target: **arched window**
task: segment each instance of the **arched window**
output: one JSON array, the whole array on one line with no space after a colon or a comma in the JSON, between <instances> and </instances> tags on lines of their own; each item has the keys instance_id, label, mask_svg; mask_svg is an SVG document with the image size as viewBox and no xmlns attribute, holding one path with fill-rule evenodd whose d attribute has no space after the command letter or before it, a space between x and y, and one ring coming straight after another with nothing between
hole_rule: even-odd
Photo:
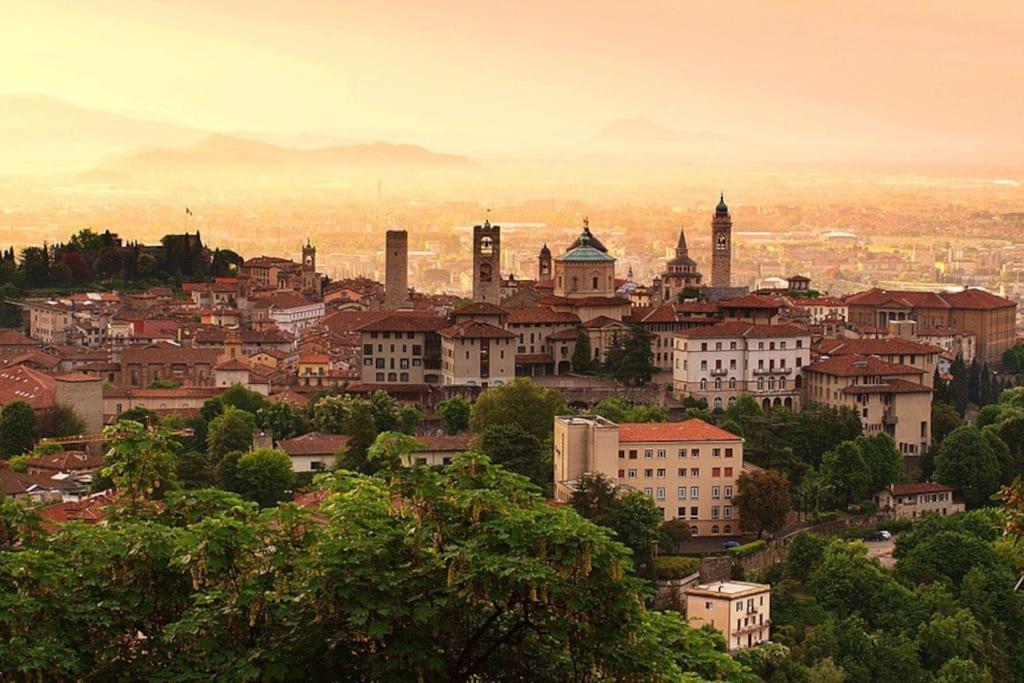
<instances>
[{"instance_id":1,"label":"arched window","mask_svg":"<svg viewBox=\"0 0 1024 683\"><path fill-rule=\"evenodd\" d=\"M764 389L764 378L762 377L763 378L758 378L757 383L757 387L758 391L763 391Z\"/></svg>"},{"instance_id":2,"label":"arched window","mask_svg":"<svg viewBox=\"0 0 1024 683\"><path fill-rule=\"evenodd\" d=\"M703 377L700 381L700 389L704 392L707 388L707 379Z\"/></svg>"},{"instance_id":3,"label":"arched window","mask_svg":"<svg viewBox=\"0 0 1024 683\"><path fill-rule=\"evenodd\" d=\"M492 276L493 272L492 265L486 262L480 265L479 274L479 280L482 282L488 283L492 281Z\"/></svg>"},{"instance_id":4,"label":"arched window","mask_svg":"<svg viewBox=\"0 0 1024 683\"><path fill-rule=\"evenodd\" d=\"M694 536L698 535L698 528L696 525L692 525L690 528L691 535Z\"/></svg>"},{"instance_id":5,"label":"arched window","mask_svg":"<svg viewBox=\"0 0 1024 683\"><path fill-rule=\"evenodd\" d=\"M717 525L713 525L711 529L711 534L715 535L719 534L720 530L719 526Z\"/></svg>"},{"instance_id":6,"label":"arched window","mask_svg":"<svg viewBox=\"0 0 1024 683\"><path fill-rule=\"evenodd\" d=\"M781 390L785 390L786 388L786 380L784 377L779 379L779 389Z\"/></svg>"},{"instance_id":7,"label":"arched window","mask_svg":"<svg viewBox=\"0 0 1024 683\"><path fill-rule=\"evenodd\" d=\"M768 385L769 390L774 390L775 388L775 378L769 378Z\"/></svg>"},{"instance_id":8,"label":"arched window","mask_svg":"<svg viewBox=\"0 0 1024 683\"><path fill-rule=\"evenodd\" d=\"M481 254L486 255L491 255L493 252L493 242L492 238L488 236L484 236L480 241L479 246L479 250Z\"/></svg>"},{"instance_id":9,"label":"arched window","mask_svg":"<svg viewBox=\"0 0 1024 683\"><path fill-rule=\"evenodd\" d=\"M720 396L716 396L714 400L714 408L717 409L721 409L722 407L722 400Z\"/></svg>"},{"instance_id":10,"label":"arched window","mask_svg":"<svg viewBox=\"0 0 1024 683\"><path fill-rule=\"evenodd\" d=\"M407 372L404 372L400 373L400 381L403 382L408 382L409 380L409 373Z\"/></svg>"},{"instance_id":11,"label":"arched window","mask_svg":"<svg viewBox=\"0 0 1024 683\"><path fill-rule=\"evenodd\" d=\"M391 372L390 371L387 378L389 382L393 382L397 381L397 373Z\"/></svg>"},{"instance_id":12,"label":"arched window","mask_svg":"<svg viewBox=\"0 0 1024 683\"><path fill-rule=\"evenodd\" d=\"M715 389L717 390L721 390L722 388L722 381L720 377L715 378Z\"/></svg>"},{"instance_id":13,"label":"arched window","mask_svg":"<svg viewBox=\"0 0 1024 683\"><path fill-rule=\"evenodd\" d=\"M726 524L728 525L725 525L723 530L725 534L730 534L732 533L732 529L731 525Z\"/></svg>"},{"instance_id":14,"label":"arched window","mask_svg":"<svg viewBox=\"0 0 1024 683\"><path fill-rule=\"evenodd\" d=\"M802 380L801 375L797 375L795 378L795 388L800 389L802 385Z\"/></svg>"},{"instance_id":15,"label":"arched window","mask_svg":"<svg viewBox=\"0 0 1024 683\"><path fill-rule=\"evenodd\" d=\"M736 402L736 396L730 396L728 400L728 403L730 407L734 405Z\"/></svg>"},{"instance_id":16,"label":"arched window","mask_svg":"<svg viewBox=\"0 0 1024 683\"><path fill-rule=\"evenodd\" d=\"M729 380L729 389L735 389L736 387L736 378L734 377L730 377Z\"/></svg>"}]
</instances>

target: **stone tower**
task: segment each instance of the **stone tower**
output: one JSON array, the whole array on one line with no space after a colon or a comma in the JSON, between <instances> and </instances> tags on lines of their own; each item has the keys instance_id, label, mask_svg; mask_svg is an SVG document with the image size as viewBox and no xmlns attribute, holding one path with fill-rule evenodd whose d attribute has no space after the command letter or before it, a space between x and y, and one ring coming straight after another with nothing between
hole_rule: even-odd
<instances>
[{"instance_id":1,"label":"stone tower","mask_svg":"<svg viewBox=\"0 0 1024 683\"><path fill-rule=\"evenodd\" d=\"M732 223L728 208L725 202L723 193L716 207L714 216L711 223L712 231L712 267L711 286L716 287L731 287L731 233Z\"/></svg>"},{"instance_id":2,"label":"stone tower","mask_svg":"<svg viewBox=\"0 0 1024 683\"><path fill-rule=\"evenodd\" d=\"M385 309L398 309L406 305L408 301L408 234L406 230L388 230L386 234L385 275Z\"/></svg>"},{"instance_id":3,"label":"stone tower","mask_svg":"<svg viewBox=\"0 0 1024 683\"><path fill-rule=\"evenodd\" d=\"M485 224L473 226L473 280L472 297L474 302L500 305L500 226L491 224L485 220Z\"/></svg>"},{"instance_id":4,"label":"stone tower","mask_svg":"<svg viewBox=\"0 0 1024 683\"><path fill-rule=\"evenodd\" d=\"M538 281L546 281L551 280L553 275L552 270L552 257L551 252L546 242L538 254L538 273L537 277Z\"/></svg>"},{"instance_id":5,"label":"stone tower","mask_svg":"<svg viewBox=\"0 0 1024 683\"><path fill-rule=\"evenodd\" d=\"M312 294L318 297L321 295L321 283L320 278L316 271L316 250L307 237L307 242L302 249L302 261L301 265L302 283L302 290L307 293Z\"/></svg>"},{"instance_id":6,"label":"stone tower","mask_svg":"<svg viewBox=\"0 0 1024 683\"><path fill-rule=\"evenodd\" d=\"M662 275L663 291L660 293L663 301L670 301L674 299L685 289L700 286L703 276L698 272L696 262L689 257L684 228L681 228L675 252L675 257L667 262L665 271Z\"/></svg>"}]
</instances>

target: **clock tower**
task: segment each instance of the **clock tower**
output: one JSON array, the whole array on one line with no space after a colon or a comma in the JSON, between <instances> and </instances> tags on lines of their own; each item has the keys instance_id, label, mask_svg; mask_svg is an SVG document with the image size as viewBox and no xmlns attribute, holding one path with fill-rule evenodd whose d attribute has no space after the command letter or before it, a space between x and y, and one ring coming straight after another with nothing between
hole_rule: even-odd
<instances>
[{"instance_id":1,"label":"clock tower","mask_svg":"<svg viewBox=\"0 0 1024 683\"><path fill-rule=\"evenodd\" d=\"M716 207L714 216L711 223L712 233L712 263L711 286L716 287L731 287L731 233L732 223L728 208L725 202L723 193Z\"/></svg>"},{"instance_id":2,"label":"clock tower","mask_svg":"<svg viewBox=\"0 0 1024 683\"><path fill-rule=\"evenodd\" d=\"M307 238L307 242L302 249L302 261L301 265L302 281L302 287L303 291L315 295L319 298L321 292L320 283L320 278L316 271L316 249Z\"/></svg>"}]
</instances>

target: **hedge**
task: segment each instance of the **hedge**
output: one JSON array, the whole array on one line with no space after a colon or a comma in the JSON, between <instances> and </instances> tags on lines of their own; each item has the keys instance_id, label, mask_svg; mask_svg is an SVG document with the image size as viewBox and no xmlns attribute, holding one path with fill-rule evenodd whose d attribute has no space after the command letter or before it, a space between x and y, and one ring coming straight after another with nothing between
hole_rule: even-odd
<instances>
[{"instance_id":1,"label":"hedge","mask_svg":"<svg viewBox=\"0 0 1024 683\"><path fill-rule=\"evenodd\" d=\"M655 570L657 578L665 580L683 578L699 571L701 562L698 558L681 556L659 556L655 558Z\"/></svg>"},{"instance_id":2,"label":"hedge","mask_svg":"<svg viewBox=\"0 0 1024 683\"><path fill-rule=\"evenodd\" d=\"M760 551L767 547L767 542L764 540L755 540L755 541L735 547L729 550L729 554L735 557L744 557Z\"/></svg>"}]
</instances>

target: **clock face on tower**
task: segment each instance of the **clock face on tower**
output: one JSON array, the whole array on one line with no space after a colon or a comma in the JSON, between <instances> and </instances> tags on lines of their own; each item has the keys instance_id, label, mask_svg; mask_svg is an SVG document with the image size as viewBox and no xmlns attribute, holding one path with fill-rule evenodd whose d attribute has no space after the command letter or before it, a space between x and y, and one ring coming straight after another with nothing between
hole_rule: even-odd
<instances>
[{"instance_id":1,"label":"clock face on tower","mask_svg":"<svg viewBox=\"0 0 1024 683\"><path fill-rule=\"evenodd\" d=\"M306 265L312 265L313 260L312 257L313 256L306 256L305 261Z\"/></svg>"},{"instance_id":2,"label":"clock face on tower","mask_svg":"<svg viewBox=\"0 0 1024 683\"><path fill-rule=\"evenodd\" d=\"M717 250L722 251L726 250L727 244L727 237L723 234L718 234L716 241L716 246Z\"/></svg>"}]
</instances>

